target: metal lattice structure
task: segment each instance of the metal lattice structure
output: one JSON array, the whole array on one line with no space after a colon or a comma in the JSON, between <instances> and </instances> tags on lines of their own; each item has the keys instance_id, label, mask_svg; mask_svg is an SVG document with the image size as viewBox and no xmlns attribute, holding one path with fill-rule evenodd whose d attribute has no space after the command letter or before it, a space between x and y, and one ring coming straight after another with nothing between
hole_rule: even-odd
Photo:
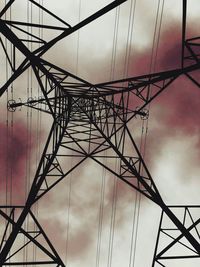
<instances>
[{"instance_id":1,"label":"metal lattice structure","mask_svg":"<svg viewBox=\"0 0 200 267\"><path fill-rule=\"evenodd\" d=\"M183 0L182 41L182 66L178 69L119 80L98 84L92 84L43 59L42 56L58 42L124 2L126 0L117 0L76 25L72 26L62 20L35 1L29 1L43 10L60 22L64 26L39 25L17 21L9 21L1 18L15 1L9 0L0 13L0 32L12 46L13 55L19 53L25 58L20 64L16 63L15 56L10 59L8 53L6 55L12 70L12 75L0 89L0 96L4 93L10 84L23 74L28 68L32 68L43 95L41 99L29 99L25 102L16 102L12 100L8 102L8 110L13 111L20 106L26 106L46 113L53 117L53 123L27 198L25 206L1 206L0 213L6 223L4 234L1 241L0 266L15 265L21 266L34 265L66 266L46 235L39 222L32 212L32 208L39 200L87 159L91 159L105 168L129 186L136 190L160 207L162 211L162 215L156 247L153 266L167 266L162 261L167 250L178 243L188 247L193 253L192 257L199 257L200 251L199 233L196 227L199 223L200 218L194 219L190 212L192 208L187 206L178 208L184 209L184 215L181 219L172 206L167 206L159 192L132 135L128 124L137 115L144 117L148 116L146 106L180 76L185 75L199 87L199 83L192 74L200 68L198 52L200 36L187 40L185 36L187 11L187 1ZM44 40L33 34L29 42L41 44L40 48L29 50L26 44L27 40L21 39L13 29L17 29L28 34L24 28L28 26L60 32L56 37L48 41ZM46 260L34 262L16 262L15 257L17 253L30 243L39 248ZM163 216L166 216L172 225L171 229L178 231L179 237L169 234L173 241L160 251L161 237L164 232L167 236L169 230L163 226ZM106 157L119 159L120 169L119 173L113 166L108 166L101 160ZM19 235L25 236L28 240L26 244L20 246L13 251L14 244ZM62 158L76 156L76 160L71 167L64 165ZM28 215L36 227L25 230L24 225ZM176 256L167 259L191 257L185 254ZM185 224L187 214L190 218L190 225ZM1 44L6 54L6 49L1 37ZM10 235L6 239L7 231L12 228ZM181 241L183 237L187 244ZM191 230L195 229L195 233Z\"/></svg>"}]
</instances>

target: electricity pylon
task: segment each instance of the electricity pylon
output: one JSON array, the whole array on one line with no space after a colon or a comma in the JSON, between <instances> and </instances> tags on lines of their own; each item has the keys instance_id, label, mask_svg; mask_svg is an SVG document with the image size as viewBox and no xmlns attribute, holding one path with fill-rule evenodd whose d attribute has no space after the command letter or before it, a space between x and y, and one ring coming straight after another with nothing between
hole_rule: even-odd
<instances>
[{"instance_id":1,"label":"electricity pylon","mask_svg":"<svg viewBox=\"0 0 200 267\"><path fill-rule=\"evenodd\" d=\"M23 62L16 66L15 57L10 58L6 55L13 73L0 90L1 96L11 83L31 66L44 97L36 100L30 99L22 103L18 103L13 100L8 102L8 108L13 111L18 107L25 106L47 113L54 119L36 172L26 202L24 206L15 206L1 207L0 213L7 222L1 244L0 261L0 266L13 265L44 265L53 264L57 266L65 266L62 260L31 210L34 204L65 178L87 159L91 159L105 168L128 185L156 204L162 209L163 215L167 217L179 233L179 237L172 241L171 247L185 237L195 256L199 258L200 250L199 238L190 230L195 229L200 220L192 221L189 227L179 217L163 200L139 151L128 124L137 115L144 117L148 116L145 107L175 80L182 75L186 76L199 86L198 82L191 74L200 68L197 50L199 38L185 39L187 1L183 0L182 64L181 68L131 78L94 85L45 60L41 56L59 41L125 1L115 1L88 18L73 27L66 23L34 1L30 0L30 2L47 12L66 26L62 28L45 25L38 25L0 19L0 32L13 47L14 54L19 53L24 56ZM47 28L63 32L50 41L41 40L38 36L32 36L32 42L41 42L41 47L32 51L25 45L25 41L19 38L10 25L24 31L24 26ZM35 262L26 261L16 262L15 256L30 243L39 248L45 260L39 260ZM28 239L27 243L20 246L13 253L12 249L20 234L22 234ZM108 166L103 160L105 158L118 158L120 167L118 172L112 165ZM158 252L159 234L157 241L153 265L158 264L165 266L160 263L160 256L164 254L167 248L162 253ZM25 230L24 224L28 215L35 224L37 229ZM72 166L66 166L63 162L64 158L76 155L76 160ZM15 0L10 0L0 14L1 18L11 6ZM5 240L10 224L12 229L9 235ZM162 230L162 220L158 231Z\"/></svg>"}]
</instances>

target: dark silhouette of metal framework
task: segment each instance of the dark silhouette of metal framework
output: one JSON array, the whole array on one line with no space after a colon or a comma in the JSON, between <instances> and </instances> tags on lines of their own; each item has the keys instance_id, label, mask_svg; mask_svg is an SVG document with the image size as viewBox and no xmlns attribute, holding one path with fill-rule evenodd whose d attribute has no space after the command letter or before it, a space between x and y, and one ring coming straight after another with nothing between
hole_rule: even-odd
<instances>
[{"instance_id":1,"label":"dark silhouette of metal framework","mask_svg":"<svg viewBox=\"0 0 200 267\"><path fill-rule=\"evenodd\" d=\"M13 111L20 106L27 106L50 114L53 118L53 123L27 198L25 206L0 206L0 214L7 222L0 246L0 266L13 265L41 265L66 266L51 243L31 209L35 203L68 175L83 162L89 158L105 168L129 186L136 190L162 208L162 215L157 238L155 253L152 266L167 266L161 261L166 259L165 254L168 250L177 244L186 245L180 240L184 238L187 242L187 247L193 254L175 255L170 259L177 258L199 257L200 251L199 235L197 226L200 222L200 218L194 219L191 210L196 207L185 206L181 207L167 206L164 202L148 170L130 131L128 124L136 115L148 116L145 107L175 80L182 75L186 76L199 87L199 83L193 74L200 66L198 50L200 37L196 37L186 40L186 22L187 0L183 0L182 41L182 66L176 69L94 85L45 60L40 57L59 41L68 36L127 0L116 0L110 4L76 25L72 26L63 21L33 0L29 1L63 23L63 27L57 28L53 26L23 23L18 21L7 21L1 18L11 6L15 0L9 0L0 13L0 32L12 45L14 53L21 52L26 59L16 68L15 56L12 61L6 53L7 58L13 71L12 75L0 89L0 96L4 93L10 84L22 74L28 67L32 68L44 97L37 100L30 99L23 103L17 103L13 100L8 102L8 109ZM48 42L33 35L33 40L41 43L41 47L31 52L25 44L24 40L20 39L9 26L16 27L38 27L62 31L59 35ZM15 262L15 255L30 243L35 244L46 257L47 261L27 262ZM102 160L105 155L103 151L107 151L107 157L120 158L120 171L118 172L111 166L106 166ZM11 253L13 245L20 233L28 239L27 243L18 248L15 252ZM77 156L74 166L68 167L62 165L62 158L72 156ZM28 215L37 227L33 229L25 230L23 226ZM169 235L172 241L160 250L160 245L162 241L162 234ZM166 215L173 226L169 229L165 228L163 219ZM178 216L175 211L176 208L182 209L184 213L183 219ZM13 226L9 236L5 238L9 226ZM186 224L186 216L190 216L190 225ZM169 232L171 228L180 234L173 236L174 231ZM137 108L132 104L137 102ZM42 245L45 241L46 246Z\"/></svg>"}]
</instances>

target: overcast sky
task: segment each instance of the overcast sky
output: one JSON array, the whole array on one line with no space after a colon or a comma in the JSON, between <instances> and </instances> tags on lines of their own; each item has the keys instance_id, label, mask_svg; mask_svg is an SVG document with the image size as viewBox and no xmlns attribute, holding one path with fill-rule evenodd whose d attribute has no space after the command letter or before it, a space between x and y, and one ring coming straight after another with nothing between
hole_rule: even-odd
<instances>
[{"instance_id":1,"label":"overcast sky","mask_svg":"<svg viewBox=\"0 0 200 267\"><path fill-rule=\"evenodd\" d=\"M140 195L121 182L117 182L117 194L115 190L116 183L115 178L105 170L88 160L69 177L63 181L38 203L39 214L38 218L63 259L69 267L104 266L150 267L154 251L161 210L152 202L142 197L139 204ZM96 83L138 75L148 74L150 70L150 64L157 9L159 4L158 20L161 24L159 40L157 44L157 52L153 51L154 68L150 71L162 71L180 67L181 31L181 1L164 0L163 14L161 19L161 10L163 1L149 0L129 1L112 11L60 42L47 53L44 58L61 67L91 82ZM130 123L131 132L136 139L144 126L144 132L148 127L145 151L145 159L154 180L163 198L167 205L186 205L199 204L199 148L200 142L199 137L200 91L185 77L180 77L151 104L149 120L143 123L139 117L134 121ZM6 112L7 99L26 100L27 96L37 97L41 95L36 84L35 79L29 70L13 84L13 94L10 88L8 93L1 98L0 143L1 204L23 204L29 187L34 175L37 164L50 127L50 120L46 114L41 116L36 112L32 112L24 107L11 114ZM72 26L112 1L82 0L49 0L44 2L45 6ZM200 11L200 5L198 0L193 0L188 7L188 14L187 37L199 36L197 19ZM23 19L27 20L27 1L16 1L12 10L12 20L20 20L23 12ZM176 266L197 266L197 262L185 260L168 263L167 267ZM0 65L2 73L1 84L6 81L5 62L1 49L1 61ZM44 15L44 24L50 23L61 27L61 24L48 16ZM102 211L102 222L101 241L98 244L99 218ZM44 36L50 39L58 33L44 30ZM116 213L112 216L113 192L115 192ZM33 22L38 20L38 9L33 7ZM105 181L104 199L101 203L102 185ZM4 177L8 177L8 184L9 190L5 193L6 183ZM135 5L135 15L130 17L130 10ZM128 32L129 17L133 23ZM23 59L23 55L18 55L18 64ZM114 24L118 23L118 31L114 31ZM115 46L113 51L113 38L116 38ZM32 85L33 93L29 92ZM133 240L131 235L134 228ZM8 127L5 125L8 118Z\"/></svg>"}]
</instances>

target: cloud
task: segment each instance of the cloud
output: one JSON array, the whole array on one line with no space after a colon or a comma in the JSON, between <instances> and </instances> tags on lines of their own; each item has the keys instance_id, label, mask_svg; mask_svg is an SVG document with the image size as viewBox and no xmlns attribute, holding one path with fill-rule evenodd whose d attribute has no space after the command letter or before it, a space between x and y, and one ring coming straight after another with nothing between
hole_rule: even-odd
<instances>
[{"instance_id":1,"label":"cloud","mask_svg":"<svg viewBox=\"0 0 200 267\"><path fill-rule=\"evenodd\" d=\"M36 143L34 130L31 135L32 139L28 141L27 137L30 133L26 126L21 121L15 121L13 125L7 127L5 123L0 122L0 133L1 137L0 146L0 171L1 181L0 188L1 192L6 192L6 186L8 197L12 193L12 204L23 203L26 191L25 187L28 182L28 174L26 173L28 158L29 160ZM1 199L2 204L5 204L5 199Z\"/></svg>"},{"instance_id":2,"label":"cloud","mask_svg":"<svg viewBox=\"0 0 200 267\"><path fill-rule=\"evenodd\" d=\"M163 165L167 162L164 159L165 154L163 150L168 144L172 152L176 153L174 147L174 139L182 138L184 141L184 136L196 136L199 130L198 124L199 112L199 92L186 77L182 77L175 82L159 97L154 102L151 107L147 146L147 150L146 159L149 164L150 170L157 174L155 165ZM72 262L81 257L84 258L88 256L92 250L96 245L96 241L99 209L101 181L101 169L94 164L87 162L74 172L72 179L72 193L70 217L69 252ZM65 254L67 215L67 208L68 202L66 190L69 190L69 184L63 182L55 188L54 194L49 193L40 206L41 213L40 217L45 230L55 243L59 251ZM0 123L0 134L3 136L1 154L2 162L0 162L2 176L5 176L6 169L5 168L7 156L9 158L8 164L13 166L13 183L18 191L16 195L23 195L22 186L24 182L21 178L25 176L27 149L34 149L34 142L27 147L25 142L27 131L25 125L17 122L15 125L14 138L9 137L10 148L8 153L6 146L6 126ZM165 29L161 35L158 52L156 70L165 70L180 66L180 47L181 34L180 29L176 31L177 25L174 24ZM126 185L119 180L118 184L116 226L125 233L124 227L130 218L130 202L133 203L134 192ZM151 56L151 48L146 47L145 50L135 48L134 52L135 56L130 58L130 66L129 75L135 75L149 73L150 60ZM113 197L113 176L107 173L106 176L106 188L104 202L104 231L108 230L110 225L110 221ZM83 68L85 73L94 80L104 79L108 67L104 68L108 63L107 59L103 58L99 65L95 66L99 72L93 71L93 64L90 70ZM116 64L122 71L125 52L123 47ZM66 65L63 53L59 53L59 58L54 59L62 65ZM51 210L47 208L47 204L51 206ZM190 141L186 137L187 145ZM159 162L161 155L163 160ZM92 57L88 57L89 62ZM189 149L190 145L185 147ZM180 166L184 163L181 161ZM191 148L195 149L195 145ZM184 153L182 149L180 153Z\"/></svg>"}]
</instances>

